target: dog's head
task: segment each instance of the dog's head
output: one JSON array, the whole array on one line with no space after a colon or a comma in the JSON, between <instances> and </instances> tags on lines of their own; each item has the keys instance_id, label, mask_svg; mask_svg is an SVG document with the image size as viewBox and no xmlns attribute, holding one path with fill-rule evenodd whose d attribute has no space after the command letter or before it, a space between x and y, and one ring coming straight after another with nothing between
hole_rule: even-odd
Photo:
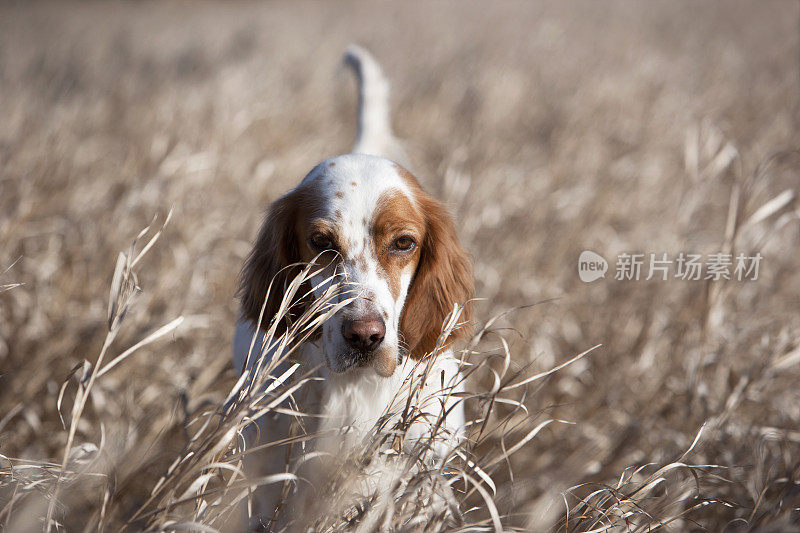
<instances>
[{"instance_id":1,"label":"dog's head","mask_svg":"<svg viewBox=\"0 0 800 533\"><path fill-rule=\"evenodd\" d=\"M323 325L320 338L326 363L331 371L339 373L354 367L372 367L378 375L387 377L393 374L399 360L405 355L418 359L433 351L444 321L454 304L464 304L471 298L473 287L470 261L458 242L452 220L442 205L423 191L416 180L407 170L386 159L360 154L350 154L328 160L315 167L295 189L272 204L240 276L240 292L243 316L257 323L271 282L278 290L271 290L260 326L266 330L275 317L283 295L280 289L299 271L293 265L315 261L322 269L311 279L314 296L320 297L330 279L346 283L347 290L342 297L356 297ZM303 311L304 304L300 301L282 321L289 321ZM447 341L465 332L459 328ZM469 305L461 319L469 320ZM286 324L279 324L278 331L282 331Z\"/></svg>"}]
</instances>

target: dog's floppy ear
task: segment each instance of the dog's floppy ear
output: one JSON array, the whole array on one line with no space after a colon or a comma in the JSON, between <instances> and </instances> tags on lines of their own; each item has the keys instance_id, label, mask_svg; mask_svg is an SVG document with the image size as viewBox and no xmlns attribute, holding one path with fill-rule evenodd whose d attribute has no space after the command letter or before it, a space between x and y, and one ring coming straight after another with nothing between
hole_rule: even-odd
<instances>
[{"instance_id":1,"label":"dog's floppy ear","mask_svg":"<svg viewBox=\"0 0 800 533\"><path fill-rule=\"evenodd\" d=\"M302 266L294 266L301 261L295 228L298 208L295 196L297 192L292 192L277 200L271 205L260 229L253 248L246 260L239 277L238 293L241 303L241 316L257 324L263 308L263 316L259 325L263 330L267 330L279 309L287 285L301 270ZM303 302L297 302L285 316L281 317L276 331L278 335L282 334L293 319L301 315L305 307ZM308 287L301 287L299 294L305 294Z\"/></svg>"},{"instance_id":2,"label":"dog's floppy ear","mask_svg":"<svg viewBox=\"0 0 800 533\"><path fill-rule=\"evenodd\" d=\"M452 219L442 204L421 191L416 196L426 220L426 233L421 246L420 260L405 303L400 328L413 358L420 359L432 351L442 330L443 323L455 304L466 305L459 321L469 323L471 319L471 305L467 303L473 296L473 280L471 260L459 243ZM457 338L467 336L469 328L460 327L451 334L447 340L448 344Z\"/></svg>"}]
</instances>

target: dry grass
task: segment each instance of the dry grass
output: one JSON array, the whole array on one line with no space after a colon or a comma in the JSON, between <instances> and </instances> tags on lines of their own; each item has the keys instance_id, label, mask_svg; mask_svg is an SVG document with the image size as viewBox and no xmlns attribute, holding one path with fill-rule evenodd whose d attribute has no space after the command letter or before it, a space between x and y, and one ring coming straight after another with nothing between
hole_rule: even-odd
<instances>
[{"instance_id":1,"label":"dry grass","mask_svg":"<svg viewBox=\"0 0 800 533\"><path fill-rule=\"evenodd\" d=\"M169 4L3 4L0 8L0 418L0 522L9 530L41 530L48 514L66 529L169 529L190 521L222 527L248 484L239 477L236 433L255 397L238 397L235 410L224 402L237 383L230 361L235 279L264 207L324 157L346 150L354 134L354 87L338 70L339 56L349 42L364 43L382 61L393 82L397 133L407 141L415 173L456 213L463 241L474 256L481 323L512 307L544 302L503 316L488 327L508 340L507 353L497 335L484 335L472 360L483 372L471 380L469 411L477 421L488 414L487 432L464 450L494 481L452 482L470 463L454 459L454 472L426 469L403 476L402 491L373 505L387 525L436 529L472 523L547 530L800 530L800 281L798 205L790 192L763 210L768 201L798 187L798 5L784 2L706 4L593 2L562 5L402 4ZM579 281L576 257L586 248L613 259L619 252L760 251L765 257L757 282ZM421 525L412 518L429 499L423 491L451 482L458 508ZM516 390L493 389L490 374L509 362L504 387L553 368L600 342L603 347ZM135 258L172 208L171 222L137 265ZM128 245L156 214L159 220L133 251ZM320 516L318 527L336 527L340 516ZM527 415L514 403L490 402L498 396L523 401Z\"/></svg>"}]
</instances>

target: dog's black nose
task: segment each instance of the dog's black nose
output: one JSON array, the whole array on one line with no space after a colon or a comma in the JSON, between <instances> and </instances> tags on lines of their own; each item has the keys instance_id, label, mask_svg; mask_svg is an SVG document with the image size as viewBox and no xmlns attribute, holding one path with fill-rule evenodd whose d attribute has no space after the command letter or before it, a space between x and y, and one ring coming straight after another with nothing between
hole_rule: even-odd
<instances>
[{"instance_id":1,"label":"dog's black nose","mask_svg":"<svg viewBox=\"0 0 800 533\"><path fill-rule=\"evenodd\" d=\"M384 338L385 334L385 323L379 318L367 318L356 320L344 320L342 327L342 334L349 346L362 352L369 352L373 351L380 345Z\"/></svg>"}]
</instances>

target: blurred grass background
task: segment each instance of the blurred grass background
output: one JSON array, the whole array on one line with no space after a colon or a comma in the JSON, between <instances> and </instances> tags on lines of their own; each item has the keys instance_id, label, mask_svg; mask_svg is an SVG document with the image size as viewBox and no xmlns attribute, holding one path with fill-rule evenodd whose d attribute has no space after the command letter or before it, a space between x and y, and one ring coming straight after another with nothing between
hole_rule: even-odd
<instances>
[{"instance_id":1,"label":"blurred grass background","mask_svg":"<svg viewBox=\"0 0 800 533\"><path fill-rule=\"evenodd\" d=\"M543 371L600 342L604 347L546 380L526 400L530 410L576 423L549 427L512 460L513 477L500 485L497 503L515 524L547 530L565 514L561 492L581 483L613 483L627 467L677 459L706 422L708 427L691 460L725 467L701 486L705 496L728 501L694 510L673 529L800 531L800 294L798 208L796 199L759 221L748 217L780 192L798 189L798 26L800 7L794 2L602 2L556 4L231 2L10 2L0 5L0 273L0 285L24 284L0 293L0 453L10 458L58 458L65 441L55 404L60 384L82 359L94 360L106 334L106 299L116 257L151 219L174 208L173 220L140 269L141 295L120 344L130 344L181 314L187 318L169 340L146 347L97 383L78 439L96 442L101 423L125 454L143 447L137 476L115 490L121 509L139 503L185 441L187 414L221 399L234 381L229 347L236 315L235 279L265 208L323 158L348 150L355 133L355 84L339 65L342 52L352 41L371 49L392 81L395 127L424 186L451 206L466 248L474 255L480 321L509 307L558 298L510 316L515 364ZM766 256L756 282L615 281L611 270L605 279L584 285L575 272L579 252L593 249L611 262L620 252L717 252L727 248Z\"/></svg>"}]
</instances>

